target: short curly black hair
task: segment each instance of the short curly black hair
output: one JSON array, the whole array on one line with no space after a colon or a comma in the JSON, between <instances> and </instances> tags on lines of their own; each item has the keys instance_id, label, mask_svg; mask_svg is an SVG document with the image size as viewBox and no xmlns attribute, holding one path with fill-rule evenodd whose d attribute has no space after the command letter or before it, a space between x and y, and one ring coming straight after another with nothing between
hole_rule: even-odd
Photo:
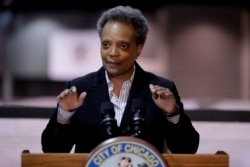
<instances>
[{"instance_id":1,"label":"short curly black hair","mask_svg":"<svg viewBox=\"0 0 250 167\"><path fill-rule=\"evenodd\" d=\"M148 31L148 24L146 19L142 13L139 9L133 8L130 6L116 6L116 7L109 9L103 12L99 18L97 22L97 29L99 37L101 37L102 30L105 25L108 21L114 21L130 23L134 26L136 34L136 41L137 45L142 44L144 44L146 40Z\"/></svg>"}]
</instances>

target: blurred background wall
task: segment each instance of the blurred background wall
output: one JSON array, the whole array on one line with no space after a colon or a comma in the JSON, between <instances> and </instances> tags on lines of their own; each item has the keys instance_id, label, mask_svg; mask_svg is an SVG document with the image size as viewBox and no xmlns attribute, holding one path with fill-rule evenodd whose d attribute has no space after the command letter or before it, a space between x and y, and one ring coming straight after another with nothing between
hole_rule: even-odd
<instances>
[{"instance_id":1,"label":"blurred background wall","mask_svg":"<svg viewBox=\"0 0 250 167\"><path fill-rule=\"evenodd\" d=\"M210 4L202 3L198 4L194 3L159 3L154 5L150 4L138 5L138 3L132 3L135 7L139 7L148 18L150 27L150 33L144 50L139 60L145 69L174 80L184 101L192 101L193 108L209 108L218 107L225 99L237 101L236 105L243 101L249 101L250 97L250 78L249 29L249 11L243 4ZM63 61L63 54L67 52L67 56L73 56L78 48L71 42L60 48L50 44L52 36L59 32L65 32L67 35L74 32L83 33L79 38L86 39L81 45L90 48L91 42L85 42L92 38L99 38L96 36L85 36L90 30L95 32L95 23L101 11L108 7L117 5L113 3L102 6L80 6L80 4L75 2L68 4L63 1L57 6L52 6L51 3L44 1L42 4L40 1L29 4L24 0L22 4L20 1L13 1L9 4L3 5L0 15L1 33L1 50L0 54L1 62L1 94L0 98L5 104L12 100L28 97L41 96L54 96L62 90L65 81L81 74L83 75L89 71L93 71L99 64L94 65L92 68L87 65L94 61L99 61L100 59L98 42L93 44L92 50L96 49L97 53L90 56L95 58L90 61L87 57L82 63L82 68L86 67L82 74L77 66L71 66ZM56 69L55 61L60 68L57 71L65 74L65 78L50 77L50 70ZM67 74L66 78L66 72L74 69L79 72L77 74L72 71L72 76ZM52 65L50 60L52 56L57 57ZM52 54L51 50L62 50L56 54ZM66 41L68 38L60 38Z\"/></svg>"}]
</instances>

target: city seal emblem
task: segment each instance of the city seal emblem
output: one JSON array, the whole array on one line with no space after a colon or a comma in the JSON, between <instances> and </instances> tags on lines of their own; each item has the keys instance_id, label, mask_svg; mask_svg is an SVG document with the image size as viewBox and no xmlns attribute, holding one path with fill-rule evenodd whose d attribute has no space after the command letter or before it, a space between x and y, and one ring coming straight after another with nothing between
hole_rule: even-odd
<instances>
[{"instance_id":1,"label":"city seal emblem","mask_svg":"<svg viewBox=\"0 0 250 167\"><path fill-rule=\"evenodd\" d=\"M111 138L107 140L100 144L90 152L85 162L84 163L84 167L168 167L166 161L158 150L154 146L147 142L139 138L135 137L124 136L120 137Z\"/></svg>"}]
</instances>

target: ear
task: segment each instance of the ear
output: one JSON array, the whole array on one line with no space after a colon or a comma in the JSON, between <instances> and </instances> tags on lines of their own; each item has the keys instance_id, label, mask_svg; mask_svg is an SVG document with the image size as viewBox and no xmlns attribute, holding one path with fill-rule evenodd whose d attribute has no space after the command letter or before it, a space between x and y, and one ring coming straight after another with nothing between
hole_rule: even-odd
<instances>
[{"instance_id":1,"label":"ear","mask_svg":"<svg viewBox=\"0 0 250 167\"><path fill-rule=\"evenodd\" d=\"M142 44L141 44L137 46L137 59L140 55L144 45Z\"/></svg>"}]
</instances>

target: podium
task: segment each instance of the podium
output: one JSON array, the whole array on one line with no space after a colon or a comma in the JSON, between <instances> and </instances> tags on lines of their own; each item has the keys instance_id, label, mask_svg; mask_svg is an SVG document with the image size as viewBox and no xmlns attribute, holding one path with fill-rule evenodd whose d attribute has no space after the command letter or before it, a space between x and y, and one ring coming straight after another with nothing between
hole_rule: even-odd
<instances>
[{"instance_id":1,"label":"podium","mask_svg":"<svg viewBox=\"0 0 250 167\"><path fill-rule=\"evenodd\" d=\"M31 153L27 150L24 150L21 155L21 167L83 167L84 162L88 156L88 154L84 153L79 153L71 154L73 153L68 154L64 153ZM214 154L162 154L162 155L166 161L169 167L229 167L229 157L226 153L222 151L219 151Z\"/></svg>"},{"instance_id":2,"label":"podium","mask_svg":"<svg viewBox=\"0 0 250 167\"><path fill-rule=\"evenodd\" d=\"M222 151L218 151L213 154L173 154L165 153L161 154L155 147L143 140L137 138L129 137L117 137L103 142L95 148L89 153L32 153L28 150L24 150L21 155L21 167L107 167L116 166L120 161L118 160L124 160L124 157L128 158L130 163L134 166L166 167L229 167L229 156L226 152ZM132 164L137 163L137 166Z\"/></svg>"}]
</instances>

